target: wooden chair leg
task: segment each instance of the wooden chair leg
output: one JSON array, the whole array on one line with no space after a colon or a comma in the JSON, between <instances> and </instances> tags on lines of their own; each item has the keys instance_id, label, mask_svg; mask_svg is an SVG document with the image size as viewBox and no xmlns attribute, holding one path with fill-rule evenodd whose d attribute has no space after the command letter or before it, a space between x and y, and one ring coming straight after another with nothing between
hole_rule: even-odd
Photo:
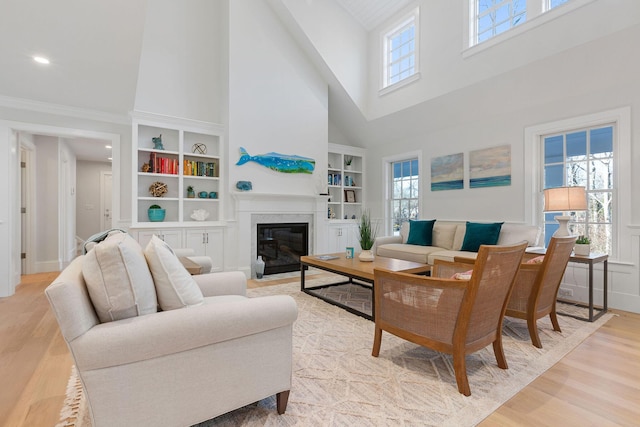
<instances>
[{"instance_id":1,"label":"wooden chair leg","mask_svg":"<svg viewBox=\"0 0 640 427\"><path fill-rule=\"evenodd\" d=\"M542 348L541 340L540 340L537 327L537 323L535 318L528 318L527 321L528 328L530 336L531 339L534 346L538 348Z\"/></svg>"},{"instance_id":2,"label":"wooden chair leg","mask_svg":"<svg viewBox=\"0 0 640 427\"><path fill-rule=\"evenodd\" d=\"M502 336L500 332L496 339L493 343L494 352L498 366L502 369L508 369L508 366L504 352L502 342Z\"/></svg>"},{"instance_id":3,"label":"wooden chair leg","mask_svg":"<svg viewBox=\"0 0 640 427\"><path fill-rule=\"evenodd\" d=\"M276 394L277 407L277 411L280 415L284 414L286 409L290 392L290 390L287 390Z\"/></svg>"},{"instance_id":4,"label":"wooden chair leg","mask_svg":"<svg viewBox=\"0 0 640 427\"><path fill-rule=\"evenodd\" d=\"M378 357L381 345L382 329L375 325L374 342L372 352L372 356L374 357Z\"/></svg>"},{"instance_id":5,"label":"wooden chair leg","mask_svg":"<svg viewBox=\"0 0 640 427\"><path fill-rule=\"evenodd\" d=\"M454 351L453 358L454 364L454 368L458 389L460 393L466 396L470 396L471 393L466 370L466 360L464 351Z\"/></svg>"},{"instance_id":6,"label":"wooden chair leg","mask_svg":"<svg viewBox=\"0 0 640 427\"><path fill-rule=\"evenodd\" d=\"M551 311L549 315L553 326L554 331L561 332L562 332L560 327L555 309L555 306L554 309Z\"/></svg>"}]
</instances>

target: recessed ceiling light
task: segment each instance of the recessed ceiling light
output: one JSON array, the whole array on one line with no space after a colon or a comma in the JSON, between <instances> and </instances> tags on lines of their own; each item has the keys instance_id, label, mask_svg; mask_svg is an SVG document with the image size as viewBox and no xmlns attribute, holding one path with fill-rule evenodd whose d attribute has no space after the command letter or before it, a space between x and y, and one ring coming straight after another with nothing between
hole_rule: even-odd
<instances>
[{"instance_id":1,"label":"recessed ceiling light","mask_svg":"<svg viewBox=\"0 0 640 427\"><path fill-rule=\"evenodd\" d=\"M110 145L105 145L105 148L110 149L112 149L112 146Z\"/></svg>"},{"instance_id":2,"label":"recessed ceiling light","mask_svg":"<svg viewBox=\"0 0 640 427\"><path fill-rule=\"evenodd\" d=\"M108 157L108 160L111 161L112 159L112 157Z\"/></svg>"},{"instance_id":3,"label":"recessed ceiling light","mask_svg":"<svg viewBox=\"0 0 640 427\"><path fill-rule=\"evenodd\" d=\"M41 64L50 64L50 60L44 57L39 56L35 56L33 57L34 61L35 61Z\"/></svg>"}]
</instances>

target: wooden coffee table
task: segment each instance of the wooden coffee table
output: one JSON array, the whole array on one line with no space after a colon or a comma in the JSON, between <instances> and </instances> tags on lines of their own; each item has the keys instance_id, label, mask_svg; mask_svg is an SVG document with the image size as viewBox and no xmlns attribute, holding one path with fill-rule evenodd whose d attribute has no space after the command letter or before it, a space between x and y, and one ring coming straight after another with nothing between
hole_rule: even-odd
<instances>
[{"instance_id":1,"label":"wooden coffee table","mask_svg":"<svg viewBox=\"0 0 640 427\"><path fill-rule=\"evenodd\" d=\"M403 272L417 274L426 274L430 272L430 265L391 258L376 256L373 262L360 262L356 254L355 258L347 259L345 253L334 253L334 254L302 256L300 260L301 266L301 291L370 320L374 320L375 311L373 294L374 282L374 268L380 268L398 272ZM340 302L314 292L319 289L341 285L354 284L371 290L372 311L370 315ZM321 285L310 288L305 287L305 271L307 267L312 267L344 276L346 280L335 283Z\"/></svg>"}]
</instances>

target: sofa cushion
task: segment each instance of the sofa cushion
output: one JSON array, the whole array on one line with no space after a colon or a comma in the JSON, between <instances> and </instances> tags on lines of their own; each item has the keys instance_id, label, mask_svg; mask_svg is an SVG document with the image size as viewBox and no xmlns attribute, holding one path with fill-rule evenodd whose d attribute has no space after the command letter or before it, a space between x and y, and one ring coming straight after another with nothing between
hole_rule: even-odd
<instances>
[{"instance_id":1,"label":"sofa cushion","mask_svg":"<svg viewBox=\"0 0 640 427\"><path fill-rule=\"evenodd\" d=\"M154 283L141 247L131 236L126 233L117 232L111 234L101 242L93 247L86 255L82 266L82 270L89 294L99 320L103 323L157 312L157 301Z\"/></svg>"},{"instance_id":2,"label":"sofa cushion","mask_svg":"<svg viewBox=\"0 0 640 427\"><path fill-rule=\"evenodd\" d=\"M169 245L159 238L154 235L145 249L144 253L151 271L155 285L160 308L164 311L203 304L204 300L203 294L197 284L173 252Z\"/></svg>"},{"instance_id":3,"label":"sofa cushion","mask_svg":"<svg viewBox=\"0 0 640 427\"><path fill-rule=\"evenodd\" d=\"M468 251L477 252L482 244L488 245L493 245L497 244L499 237L501 228L503 223L480 223L466 222L466 230L464 240L461 249L463 251Z\"/></svg>"},{"instance_id":4,"label":"sofa cushion","mask_svg":"<svg viewBox=\"0 0 640 427\"><path fill-rule=\"evenodd\" d=\"M409 223L410 222L406 221L402 223L402 224L399 232L402 239L402 243L407 243L409 232Z\"/></svg>"},{"instance_id":5,"label":"sofa cushion","mask_svg":"<svg viewBox=\"0 0 640 427\"><path fill-rule=\"evenodd\" d=\"M407 244L415 245L428 246L432 246L432 232L435 220L411 220L410 222L408 239L407 240Z\"/></svg>"},{"instance_id":6,"label":"sofa cushion","mask_svg":"<svg viewBox=\"0 0 640 427\"><path fill-rule=\"evenodd\" d=\"M464 251L448 250L439 250L441 251L436 251L428 255L427 262L428 264L433 265L435 262L435 260L454 261L456 257L466 258L475 260L477 257L477 252Z\"/></svg>"},{"instance_id":7,"label":"sofa cushion","mask_svg":"<svg viewBox=\"0 0 640 427\"><path fill-rule=\"evenodd\" d=\"M442 249L434 246L428 246L412 245L396 243L394 243L377 246L377 256L401 259L414 262L426 264L429 255L435 252L442 251Z\"/></svg>"},{"instance_id":8,"label":"sofa cushion","mask_svg":"<svg viewBox=\"0 0 640 427\"><path fill-rule=\"evenodd\" d=\"M449 250L453 248L454 237L456 233L457 224L447 223L443 223L437 220L433 227L432 240L432 245Z\"/></svg>"},{"instance_id":9,"label":"sofa cushion","mask_svg":"<svg viewBox=\"0 0 640 427\"><path fill-rule=\"evenodd\" d=\"M541 227L521 224L503 224L500 231L500 236L497 243L499 245L511 245L519 243L525 240L528 242L528 246L537 246L541 233Z\"/></svg>"}]
</instances>

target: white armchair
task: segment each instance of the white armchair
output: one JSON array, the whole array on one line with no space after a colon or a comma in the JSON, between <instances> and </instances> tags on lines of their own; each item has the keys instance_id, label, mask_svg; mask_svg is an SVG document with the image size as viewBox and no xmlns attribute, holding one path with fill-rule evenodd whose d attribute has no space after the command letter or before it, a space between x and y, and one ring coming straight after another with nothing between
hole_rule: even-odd
<instances>
[{"instance_id":1,"label":"white armchair","mask_svg":"<svg viewBox=\"0 0 640 427\"><path fill-rule=\"evenodd\" d=\"M137 316L105 323L100 323L87 289L82 272L84 255L75 259L45 291L74 360L84 388L94 427L107 426L185 426L198 423L275 394L278 413L284 413L291 385L292 365L292 326L297 316L297 306L290 296L246 297L246 277L240 272L217 273L193 276L205 298L205 303L201 305Z\"/></svg>"}]
</instances>

